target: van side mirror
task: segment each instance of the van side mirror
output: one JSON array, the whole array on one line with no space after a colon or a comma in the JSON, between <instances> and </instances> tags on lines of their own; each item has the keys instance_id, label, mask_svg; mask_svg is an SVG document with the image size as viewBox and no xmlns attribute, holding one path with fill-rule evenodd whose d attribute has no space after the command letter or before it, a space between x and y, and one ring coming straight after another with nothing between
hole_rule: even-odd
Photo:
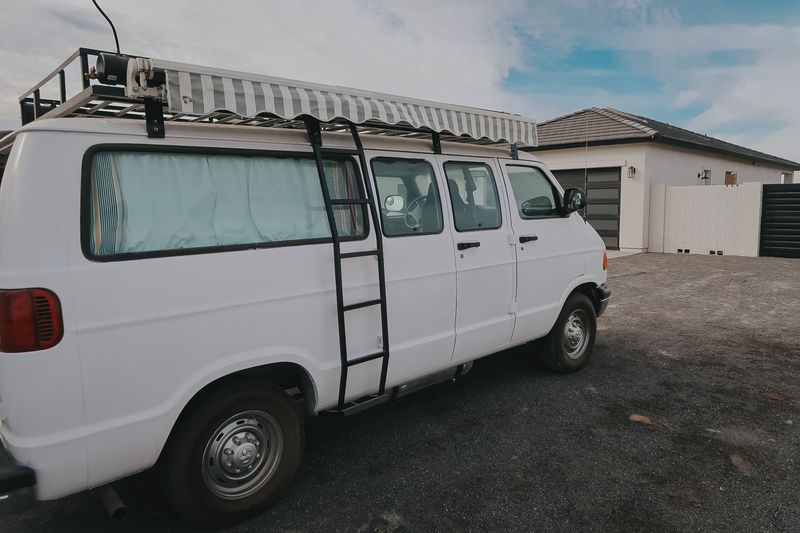
<instances>
[{"instance_id":1,"label":"van side mirror","mask_svg":"<svg viewBox=\"0 0 800 533\"><path fill-rule=\"evenodd\" d=\"M399 212L403 210L404 206L404 200L402 196L398 195L390 195L385 198L384 205L384 209L390 212Z\"/></svg>"},{"instance_id":2,"label":"van side mirror","mask_svg":"<svg viewBox=\"0 0 800 533\"><path fill-rule=\"evenodd\" d=\"M564 212L567 214L574 212L586 207L586 195L581 189L575 188L570 188L564 191L563 204Z\"/></svg>"},{"instance_id":3,"label":"van side mirror","mask_svg":"<svg viewBox=\"0 0 800 533\"><path fill-rule=\"evenodd\" d=\"M521 214L526 217L547 216L553 215L557 210L553 203L552 198L547 196L540 196L523 201L520 207Z\"/></svg>"}]
</instances>

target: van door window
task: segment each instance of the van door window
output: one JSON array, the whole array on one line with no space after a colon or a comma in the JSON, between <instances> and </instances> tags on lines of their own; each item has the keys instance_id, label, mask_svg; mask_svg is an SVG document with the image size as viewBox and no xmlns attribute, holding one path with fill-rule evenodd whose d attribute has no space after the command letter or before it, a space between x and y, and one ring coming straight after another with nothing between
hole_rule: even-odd
<instances>
[{"instance_id":1,"label":"van door window","mask_svg":"<svg viewBox=\"0 0 800 533\"><path fill-rule=\"evenodd\" d=\"M502 225L502 218L497 190L493 175L489 166L483 163L467 162L446 162L444 166L453 211L456 230L460 232L480 230L497 229Z\"/></svg>"},{"instance_id":2,"label":"van door window","mask_svg":"<svg viewBox=\"0 0 800 533\"><path fill-rule=\"evenodd\" d=\"M519 165L507 165L506 170L513 192L518 213L523 220L545 217L559 216L558 209L558 202L559 194L545 174L539 168Z\"/></svg>"},{"instance_id":3,"label":"van door window","mask_svg":"<svg viewBox=\"0 0 800 533\"><path fill-rule=\"evenodd\" d=\"M233 247L269 246L298 241L328 240L331 235L316 167L312 158L174 153L152 153L141 151L100 151L92 155L85 208L84 248L94 257L111 257L132 254L169 255L178 251L219 251ZM360 197L359 177L351 160L325 161L326 173L331 196L335 198ZM341 236L356 238L365 236L363 207L344 206L335 214Z\"/></svg>"},{"instance_id":4,"label":"van door window","mask_svg":"<svg viewBox=\"0 0 800 533\"><path fill-rule=\"evenodd\" d=\"M376 158L371 161L377 187L384 235L388 237L440 233L443 229L443 222L438 190L432 166L427 161L418 160L387 158Z\"/></svg>"}]
</instances>

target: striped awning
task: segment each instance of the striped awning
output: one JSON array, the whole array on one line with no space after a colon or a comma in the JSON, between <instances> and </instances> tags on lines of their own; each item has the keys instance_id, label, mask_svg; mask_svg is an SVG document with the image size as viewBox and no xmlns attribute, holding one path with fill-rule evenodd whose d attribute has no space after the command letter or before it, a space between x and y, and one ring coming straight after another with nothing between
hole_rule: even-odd
<instances>
[{"instance_id":1,"label":"striped awning","mask_svg":"<svg viewBox=\"0 0 800 533\"><path fill-rule=\"evenodd\" d=\"M153 60L154 68L166 72L167 110L172 113L199 115L225 111L247 118L267 114L290 120L303 115L310 115L324 122L343 119L356 124L373 123L407 126L481 140L514 143L525 146L537 146L536 124L534 120L511 114L413 99L341 87L329 86L158 60Z\"/></svg>"}]
</instances>

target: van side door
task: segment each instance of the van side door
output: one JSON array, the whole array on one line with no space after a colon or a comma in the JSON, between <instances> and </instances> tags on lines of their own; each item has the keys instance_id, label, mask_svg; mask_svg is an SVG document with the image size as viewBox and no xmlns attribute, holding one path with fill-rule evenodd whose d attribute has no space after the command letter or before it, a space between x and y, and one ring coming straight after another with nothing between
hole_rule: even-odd
<instances>
[{"instance_id":1,"label":"van side door","mask_svg":"<svg viewBox=\"0 0 800 533\"><path fill-rule=\"evenodd\" d=\"M565 217L561 215L562 192L551 174L544 167L533 162L516 160L500 160L513 213L511 216L517 260L516 301L516 321L512 341L540 336L548 332L557 318L564 293L571 281L584 273L584 262L581 257L583 243L580 225L585 223L577 212Z\"/></svg>"},{"instance_id":2,"label":"van side door","mask_svg":"<svg viewBox=\"0 0 800 533\"><path fill-rule=\"evenodd\" d=\"M385 262L390 356L386 383L395 385L413 376L449 366L455 341L456 285L452 240L442 207L446 192L442 189L435 170L436 162L434 155L367 151L377 204L380 215Z\"/></svg>"},{"instance_id":3,"label":"van side door","mask_svg":"<svg viewBox=\"0 0 800 533\"><path fill-rule=\"evenodd\" d=\"M511 231L507 199L502 183L502 178L494 160L459 156L437 156L447 185L447 200L452 219L453 249L456 265L457 300L455 361L466 360L497 351L510 341L514 323L511 306L514 295L515 260L509 238Z\"/></svg>"}]
</instances>

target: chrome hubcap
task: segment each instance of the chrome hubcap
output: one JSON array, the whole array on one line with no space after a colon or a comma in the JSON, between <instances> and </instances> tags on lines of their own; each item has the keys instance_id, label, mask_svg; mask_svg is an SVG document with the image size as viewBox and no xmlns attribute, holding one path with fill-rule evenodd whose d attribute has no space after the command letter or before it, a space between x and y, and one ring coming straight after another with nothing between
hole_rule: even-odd
<instances>
[{"instance_id":1,"label":"chrome hubcap","mask_svg":"<svg viewBox=\"0 0 800 533\"><path fill-rule=\"evenodd\" d=\"M567 356L571 359L579 359L583 354L588 343L589 337L587 327L588 323L585 311L581 310L576 310L571 313L565 324L563 335L563 343Z\"/></svg>"},{"instance_id":2,"label":"chrome hubcap","mask_svg":"<svg viewBox=\"0 0 800 533\"><path fill-rule=\"evenodd\" d=\"M282 456L283 450L283 436L277 421L267 413L260 411L246 411L232 417L226 421L213 433L206 446L203 457L202 475L206 486L218 497L229 500L246 498L261 488L273 475Z\"/></svg>"}]
</instances>

